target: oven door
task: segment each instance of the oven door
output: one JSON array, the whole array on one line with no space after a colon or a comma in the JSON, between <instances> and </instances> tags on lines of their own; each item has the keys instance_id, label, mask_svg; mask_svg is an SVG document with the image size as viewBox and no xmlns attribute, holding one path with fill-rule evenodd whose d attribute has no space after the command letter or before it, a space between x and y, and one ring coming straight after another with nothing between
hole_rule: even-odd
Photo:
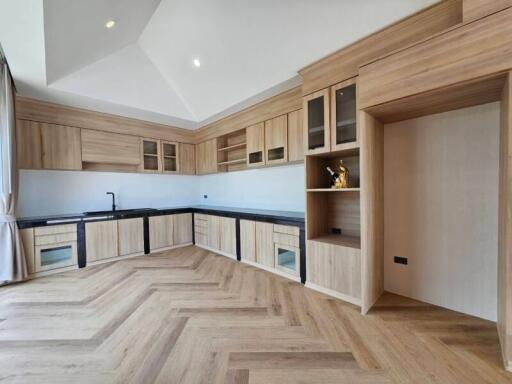
<instances>
[{"instance_id":1,"label":"oven door","mask_svg":"<svg viewBox=\"0 0 512 384\"><path fill-rule=\"evenodd\" d=\"M36 272L40 272L60 268L77 265L77 241L72 241L68 242L58 243L35 246L35 266Z\"/></svg>"},{"instance_id":2,"label":"oven door","mask_svg":"<svg viewBox=\"0 0 512 384\"><path fill-rule=\"evenodd\" d=\"M298 247L275 243L275 268L281 271L295 276L299 276L300 270L300 251Z\"/></svg>"}]
</instances>

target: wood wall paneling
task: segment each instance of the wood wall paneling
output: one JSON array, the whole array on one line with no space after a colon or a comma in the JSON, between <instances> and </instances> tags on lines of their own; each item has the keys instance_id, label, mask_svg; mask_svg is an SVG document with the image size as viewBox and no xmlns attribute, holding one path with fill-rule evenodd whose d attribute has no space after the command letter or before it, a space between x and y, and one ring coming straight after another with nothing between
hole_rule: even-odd
<instances>
[{"instance_id":1,"label":"wood wall paneling","mask_svg":"<svg viewBox=\"0 0 512 384\"><path fill-rule=\"evenodd\" d=\"M143 222L143 218L134 218L132 219L124 219L118 220L118 244L119 256L135 254L139 254L144 252L144 243Z\"/></svg>"},{"instance_id":2,"label":"wood wall paneling","mask_svg":"<svg viewBox=\"0 0 512 384\"><path fill-rule=\"evenodd\" d=\"M86 238L86 247L87 263L115 257L119 256L118 247L118 226L116 220L109 220L111 221L95 222L89 222L85 224Z\"/></svg>"},{"instance_id":3,"label":"wood wall paneling","mask_svg":"<svg viewBox=\"0 0 512 384\"><path fill-rule=\"evenodd\" d=\"M16 127L16 137L18 168L21 169L42 169L42 155L41 132L41 127L42 123L18 119Z\"/></svg>"},{"instance_id":4,"label":"wood wall paneling","mask_svg":"<svg viewBox=\"0 0 512 384\"><path fill-rule=\"evenodd\" d=\"M462 0L447 0L421 11L414 15L396 23L361 40L344 48L325 58L304 68L299 72L303 79L302 93L306 95L358 75L359 67L388 53L422 40L462 22Z\"/></svg>"},{"instance_id":5,"label":"wood wall paneling","mask_svg":"<svg viewBox=\"0 0 512 384\"><path fill-rule=\"evenodd\" d=\"M196 174L195 145L191 144L179 143L179 169L181 174L193 175Z\"/></svg>"},{"instance_id":6,"label":"wood wall paneling","mask_svg":"<svg viewBox=\"0 0 512 384\"><path fill-rule=\"evenodd\" d=\"M491 14L512 6L512 0L463 0L463 19L465 23L487 16Z\"/></svg>"},{"instance_id":7,"label":"wood wall paneling","mask_svg":"<svg viewBox=\"0 0 512 384\"><path fill-rule=\"evenodd\" d=\"M82 170L81 150L80 137L80 129L76 128L52 124L41 124L42 166L46 169L77 170Z\"/></svg>"},{"instance_id":8,"label":"wood wall paneling","mask_svg":"<svg viewBox=\"0 0 512 384\"><path fill-rule=\"evenodd\" d=\"M512 29L512 7L503 11L471 23L453 29L364 66L360 69L359 86L360 108L365 109L369 107L413 95L495 74L512 68L512 52L509 48L511 43Z\"/></svg>"},{"instance_id":9,"label":"wood wall paneling","mask_svg":"<svg viewBox=\"0 0 512 384\"><path fill-rule=\"evenodd\" d=\"M497 319L498 331L501 344L504 363L507 369L512 371L512 74L509 72L503 91L501 105L500 153L500 175L499 198L498 235L498 295L497 308L498 314Z\"/></svg>"}]
</instances>

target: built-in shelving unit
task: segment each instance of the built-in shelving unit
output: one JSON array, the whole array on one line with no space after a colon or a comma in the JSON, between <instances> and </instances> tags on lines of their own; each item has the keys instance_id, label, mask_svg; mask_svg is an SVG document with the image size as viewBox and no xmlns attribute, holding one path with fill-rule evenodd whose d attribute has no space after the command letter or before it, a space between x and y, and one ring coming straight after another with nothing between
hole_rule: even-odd
<instances>
[{"instance_id":1,"label":"built-in shelving unit","mask_svg":"<svg viewBox=\"0 0 512 384\"><path fill-rule=\"evenodd\" d=\"M247 144L246 137L246 129L242 129L217 138L217 168L219 172L225 172L241 170L245 169L247 166L247 152L246 148Z\"/></svg>"}]
</instances>

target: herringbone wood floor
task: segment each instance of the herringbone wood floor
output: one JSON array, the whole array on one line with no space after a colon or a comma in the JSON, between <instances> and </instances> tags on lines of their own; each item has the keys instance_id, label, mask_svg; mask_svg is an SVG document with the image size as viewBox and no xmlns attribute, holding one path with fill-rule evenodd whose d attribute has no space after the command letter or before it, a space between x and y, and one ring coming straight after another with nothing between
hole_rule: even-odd
<instances>
[{"instance_id":1,"label":"herringbone wood floor","mask_svg":"<svg viewBox=\"0 0 512 384\"><path fill-rule=\"evenodd\" d=\"M493 323L386 293L369 316L363 317L354 306L304 288L299 284L201 249L192 246L154 255L128 259L44 278L22 284L0 288L0 382L11 383L349 383L512 383L512 376L501 368L497 334Z\"/></svg>"}]
</instances>

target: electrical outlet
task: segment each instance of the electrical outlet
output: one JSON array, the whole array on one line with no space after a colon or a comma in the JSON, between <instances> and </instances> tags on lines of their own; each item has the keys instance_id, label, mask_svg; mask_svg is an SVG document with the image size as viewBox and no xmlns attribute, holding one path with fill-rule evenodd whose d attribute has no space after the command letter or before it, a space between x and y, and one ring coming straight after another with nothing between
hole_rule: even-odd
<instances>
[{"instance_id":1,"label":"electrical outlet","mask_svg":"<svg viewBox=\"0 0 512 384\"><path fill-rule=\"evenodd\" d=\"M342 231L341 228L333 228L331 229L332 233L333 234L337 234L341 235Z\"/></svg>"},{"instance_id":2,"label":"electrical outlet","mask_svg":"<svg viewBox=\"0 0 512 384\"><path fill-rule=\"evenodd\" d=\"M206 195L203 195L203 198L206 199L208 198L208 195L204 194Z\"/></svg>"},{"instance_id":3,"label":"electrical outlet","mask_svg":"<svg viewBox=\"0 0 512 384\"><path fill-rule=\"evenodd\" d=\"M394 262L398 264L408 265L408 258L404 257L396 256L394 256Z\"/></svg>"}]
</instances>

